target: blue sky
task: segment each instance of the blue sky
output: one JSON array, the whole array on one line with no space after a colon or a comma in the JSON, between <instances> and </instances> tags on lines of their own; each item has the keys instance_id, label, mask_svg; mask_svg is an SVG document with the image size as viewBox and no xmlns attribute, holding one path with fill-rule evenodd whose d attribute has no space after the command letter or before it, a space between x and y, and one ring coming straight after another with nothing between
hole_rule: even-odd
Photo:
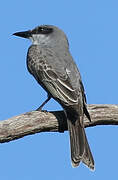
<instances>
[{"instance_id":1,"label":"blue sky","mask_svg":"<svg viewBox=\"0 0 118 180\"><path fill-rule=\"evenodd\" d=\"M0 115L0 119L3 120L16 115L36 109L44 100L46 98L46 94L42 88L37 83L34 79L28 72L26 66L26 58L27 50L30 44L28 40L22 39L12 36L13 32L31 29L40 24L52 24L60 27L67 35L69 40L71 53L77 64L80 70L86 91L88 103L91 104L118 104L118 69L118 1L112 0L94 0L72 1L62 0L58 1L52 0L48 1L34 0L27 1L21 0L19 1L15 0L9 1L5 0L1 2L0 8L1 28L0 38L1 42L0 51L0 68L1 66L0 75L1 89L0 94L1 104ZM95 160L96 170L92 172L82 164L77 168L72 168L70 161L69 140L68 133L42 133L28 136L18 140L0 145L0 179L5 180L11 179L14 180L19 180L50 179L61 180L86 179L95 180L106 178L107 180L118 178L117 167L118 156L117 158L118 146L117 138L118 134L118 126L100 126L86 129L87 135ZM56 110L61 108L57 103L52 100L44 108L48 110Z\"/></svg>"}]
</instances>

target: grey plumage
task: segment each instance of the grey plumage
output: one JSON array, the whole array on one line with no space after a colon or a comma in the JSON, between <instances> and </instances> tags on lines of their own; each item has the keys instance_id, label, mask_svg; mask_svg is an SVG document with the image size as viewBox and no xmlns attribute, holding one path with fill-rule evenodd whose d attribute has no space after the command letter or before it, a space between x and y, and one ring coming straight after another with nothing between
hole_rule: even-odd
<instances>
[{"instance_id":1,"label":"grey plumage","mask_svg":"<svg viewBox=\"0 0 118 180\"><path fill-rule=\"evenodd\" d=\"M21 32L16 33L13 35L19 36L30 39L33 43L30 47L28 51L27 58L27 66L29 71L35 78L40 85L47 91L49 98L53 98L61 104L63 108L66 115L67 119L68 128L70 136L71 156L72 164L74 167L79 165L81 161L87 165L90 169L94 169L94 162L93 158L86 136L84 128L84 113L90 121L90 116L87 110L86 103L86 99L84 89L79 71L69 51L69 44L66 36L63 31L56 27L51 25L42 25L44 26L39 26L32 30Z\"/></svg>"}]
</instances>

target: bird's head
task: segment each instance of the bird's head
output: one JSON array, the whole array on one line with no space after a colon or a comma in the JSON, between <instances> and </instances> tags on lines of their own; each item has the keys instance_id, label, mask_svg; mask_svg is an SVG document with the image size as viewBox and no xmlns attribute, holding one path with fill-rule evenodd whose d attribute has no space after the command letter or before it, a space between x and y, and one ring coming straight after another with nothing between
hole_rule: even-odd
<instances>
[{"instance_id":1,"label":"bird's head","mask_svg":"<svg viewBox=\"0 0 118 180\"><path fill-rule=\"evenodd\" d=\"M62 30L55 26L51 25L43 25L39 26L31 30L21 32L17 32L12 35L19 36L25 38L27 38L31 40L32 42L32 44L46 46L55 47L55 46L68 48L69 45L68 42L67 38L65 34Z\"/></svg>"}]
</instances>

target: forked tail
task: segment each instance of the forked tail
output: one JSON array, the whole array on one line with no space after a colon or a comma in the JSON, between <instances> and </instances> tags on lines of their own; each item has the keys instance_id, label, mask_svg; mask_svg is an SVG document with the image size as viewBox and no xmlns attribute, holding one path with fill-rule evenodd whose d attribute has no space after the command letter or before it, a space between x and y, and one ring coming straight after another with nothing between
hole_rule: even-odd
<instances>
[{"instance_id":1,"label":"forked tail","mask_svg":"<svg viewBox=\"0 0 118 180\"><path fill-rule=\"evenodd\" d=\"M85 132L84 127L81 126L81 124L77 124L76 122L74 123L71 122L73 121L67 120L69 133L70 135L70 140L71 154L72 166L74 167L78 166L81 161L85 164L91 169L94 170L94 160L89 146ZM79 120L78 122L80 122Z\"/></svg>"}]
</instances>

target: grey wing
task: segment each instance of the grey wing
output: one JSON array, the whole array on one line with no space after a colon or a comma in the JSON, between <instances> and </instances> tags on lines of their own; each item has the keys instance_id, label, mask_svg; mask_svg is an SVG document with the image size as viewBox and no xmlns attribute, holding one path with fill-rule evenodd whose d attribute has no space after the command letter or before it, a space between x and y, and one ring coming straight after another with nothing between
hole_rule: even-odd
<instances>
[{"instance_id":1,"label":"grey wing","mask_svg":"<svg viewBox=\"0 0 118 180\"><path fill-rule=\"evenodd\" d=\"M77 105L79 96L82 95L83 103L86 104L86 101L84 92L84 88L82 83L80 74L77 67L72 58L69 52L65 54L67 55L65 57L63 54L63 59L59 57L62 57L62 55L60 56L50 49L40 49L35 46L31 46L28 51L27 60L27 66L29 71L35 78L42 87L51 95L56 99L59 100L68 105L72 105L76 103ZM85 111L86 113L86 109L85 107Z\"/></svg>"},{"instance_id":2,"label":"grey wing","mask_svg":"<svg viewBox=\"0 0 118 180\"><path fill-rule=\"evenodd\" d=\"M77 79L75 71L72 68L71 70L71 66L72 65L68 66L69 62L71 65L73 62L71 58L71 56L66 57L60 58L63 55L60 56L50 49L35 49L37 48L33 46L29 49L27 59L27 64L29 72L33 75L41 86L55 99L61 102L63 103L61 104L69 105L78 104L78 92L76 83ZM75 76L72 80L72 75L73 77L75 72ZM34 55L33 54L36 54L36 56Z\"/></svg>"},{"instance_id":3,"label":"grey wing","mask_svg":"<svg viewBox=\"0 0 118 180\"><path fill-rule=\"evenodd\" d=\"M91 120L91 118L89 113L87 109L87 102L85 93L83 84L81 80L80 81L80 86L83 98L82 97L83 101L83 109L84 113L89 120L90 122Z\"/></svg>"},{"instance_id":4,"label":"grey wing","mask_svg":"<svg viewBox=\"0 0 118 180\"><path fill-rule=\"evenodd\" d=\"M61 102L61 104L69 105L78 104L78 99L77 90L73 88L72 84L71 83L70 79L66 70L66 67L64 71L63 66L61 69L61 73L58 72L59 70L57 65L56 69L53 65L48 67L44 70L43 71L43 77L42 81L45 86L49 92L53 97L54 98L59 101ZM55 70L58 69L58 71Z\"/></svg>"}]
</instances>

